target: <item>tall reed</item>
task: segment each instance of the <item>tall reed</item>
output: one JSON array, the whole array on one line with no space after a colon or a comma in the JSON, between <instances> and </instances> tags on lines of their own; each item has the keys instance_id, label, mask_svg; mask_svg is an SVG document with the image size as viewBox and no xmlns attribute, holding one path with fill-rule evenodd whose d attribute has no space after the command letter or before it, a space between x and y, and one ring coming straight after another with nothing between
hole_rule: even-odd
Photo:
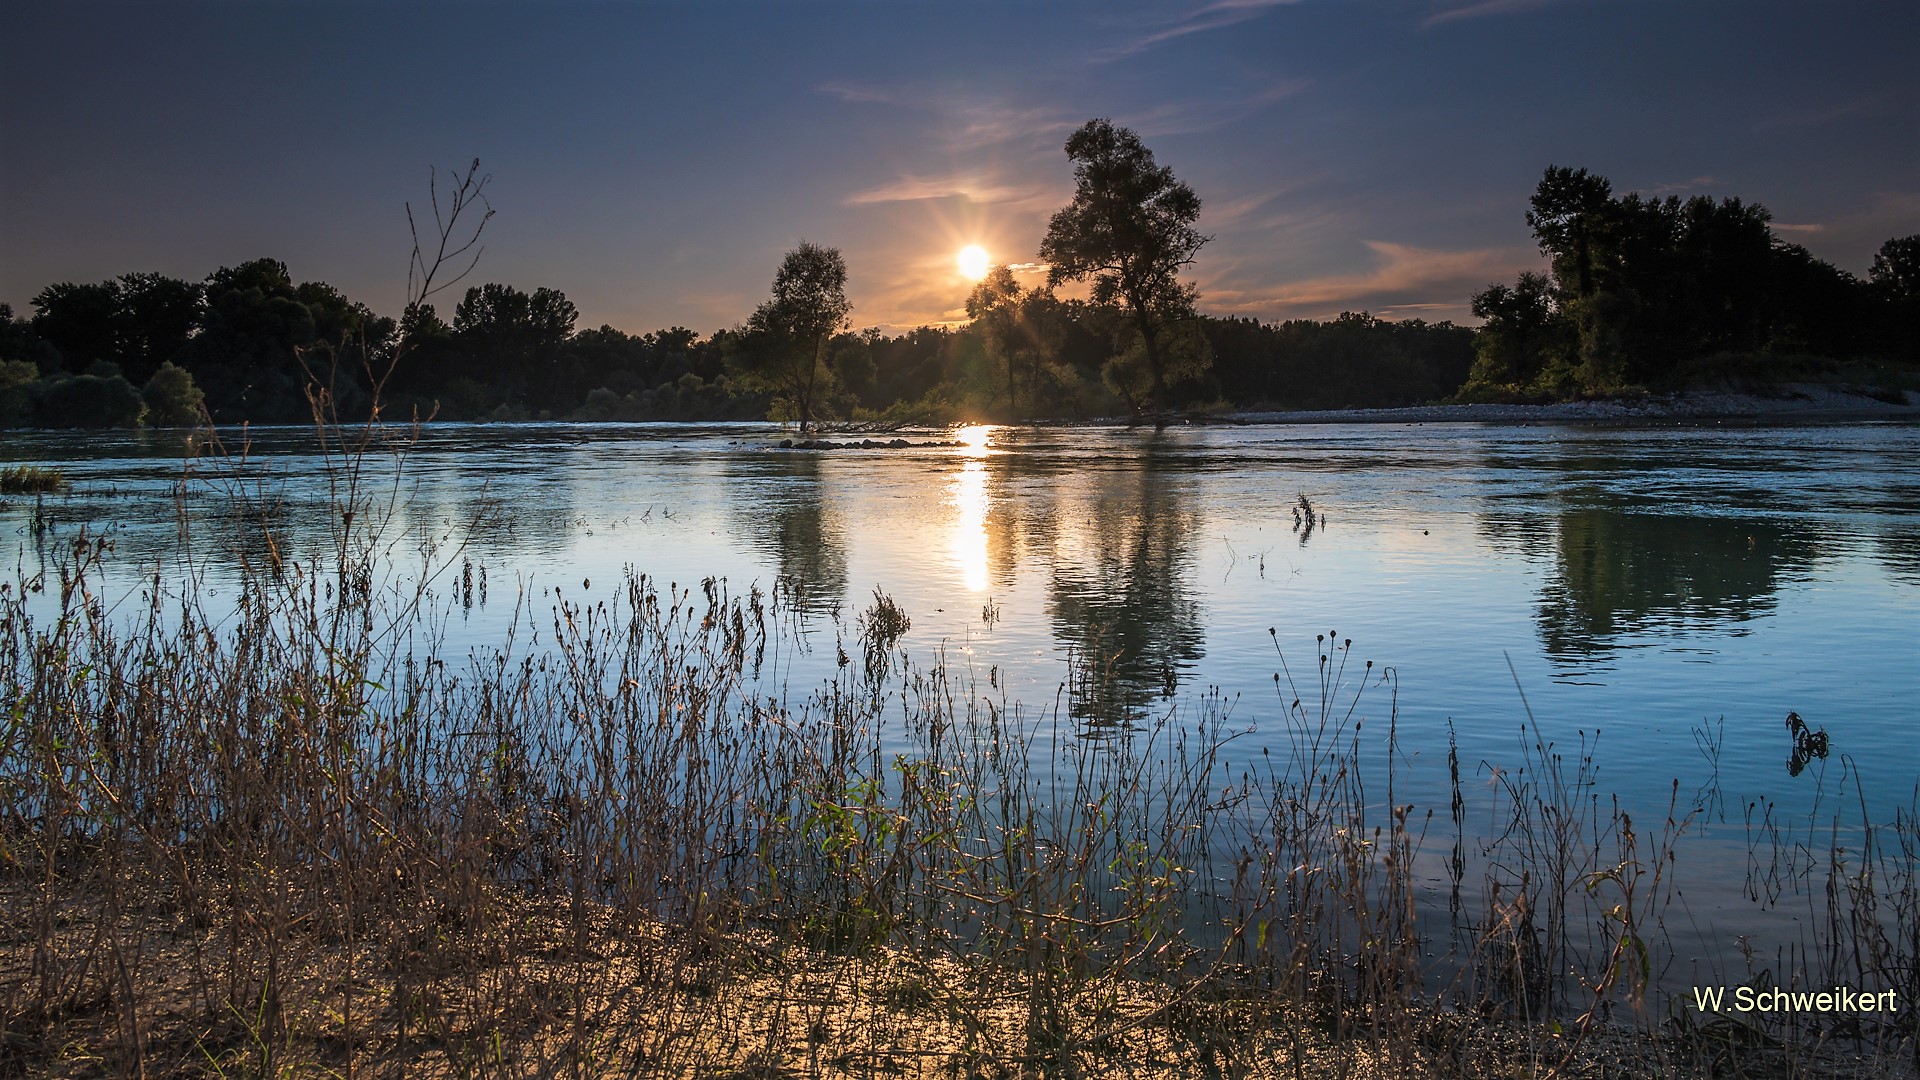
<instances>
[{"instance_id":1,"label":"tall reed","mask_svg":"<svg viewBox=\"0 0 1920 1080\"><path fill-rule=\"evenodd\" d=\"M148 579L137 611L111 605L101 590L111 547L80 533L51 572L0 585L0 884L13 947L0 970L9 1063L31 1071L85 1058L106 1073L529 1072L695 1075L711 1066L857 1076L913 1063L968 1071L1475 1073L1493 1059L1577 1072L1580 1046L1612 1016L1659 1023L1643 1004L1658 957L1678 816L1649 833L1599 795L1586 746L1570 762L1536 735L1502 782L1490 841L1460 841L1447 864L1480 882L1449 936L1437 893L1421 882L1429 821L1397 798L1397 686L1341 638L1322 634L1303 682L1279 648L1272 711L1208 695L1126 723L1087 727L1057 701L1022 703L936 659L918 666L892 647L907 617L887 598L831 627L845 661L811 689L782 695L759 667L794 623L781 596L714 580L673 588L634 573L604 596L555 595L545 612L523 597L498 648L448 657L429 630L453 596L379 571L377 544L246 565L232 610L215 611L195 580ZM1858 857L1829 866L1833 970L1912 981L1913 900L1914 829L1905 817ZM1496 1051L1448 1016L1511 1017L1532 1042ZM1266 750L1243 737L1269 724Z\"/></svg>"}]
</instances>

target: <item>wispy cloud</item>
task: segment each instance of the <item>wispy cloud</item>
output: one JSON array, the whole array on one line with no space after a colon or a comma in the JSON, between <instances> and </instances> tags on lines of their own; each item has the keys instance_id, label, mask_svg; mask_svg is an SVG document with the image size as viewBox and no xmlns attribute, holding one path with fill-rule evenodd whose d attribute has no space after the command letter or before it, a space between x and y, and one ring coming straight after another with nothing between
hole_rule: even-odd
<instances>
[{"instance_id":1,"label":"wispy cloud","mask_svg":"<svg viewBox=\"0 0 1920 1080\"><path fill-rule=\"evenodd\" d=\"M949 91L909 87L882 88L861 84L834 82L818 85L816 91L845 102L862 104L883 103L927 114L932 118L924 130L951 152L1021 144L1056 152L1064 136L1086 122L1086 115L1059 107L967 98ZM1114 114L1114 119L1145 137L1195 133L1234 124L1308 88L1312 80L1305 78L1266 79L1239 93L1163 102L1137 114Z\"/></svg>"},{"instance_id":2,"label":"wispy cloud","mask_svg":"<svg viewBox=\"0 0 1920 1080\"><path fill-rule=\"evenodd\" d=\"M892 94L882 89L862 84L846 82L827 82L815 88L821 93L849 102L881 103L893 101Z\"/></svg>"},{"instance_id":3,"label":"wispy cloud","mask_svg":"<svg viewBox=\"0 0 1920 1080\"><path fill-rule=\"evenodd\" d=\"M936 107L947 113L948 123L943 134L950 145L961 148L983 146L1023 139L1051 137L1074 129L1079 124L1056 109L981 103L954 105L949 101L941 101Z\"/></svg>"},{"instance_id":4,"label":"wispy cloud","mask_svg":"<svg viewBox=\"0 0 1920 1080\"><path fill-rule=\"evenodd\" d=\"M1221 0L1179 16L1175 21L1096 55L1098 61L1116 60L1133 55L1168 41L1193 34L1228 27L1257 17L1274 7L1295 3L1298 0Z\"/></svg>"},{"instance_id":5,"label":"wispy cloud","mask_svg":"<svg viewBox=\"0 0 1920 1080\"><path fill-rule=\"evenodd\" d=\"M1650 189L1653 194L1662 195L1695 190L1706 187L1720 186L1723 182L1716 177L1705 175L1694 177L1685 181L1656 184Z\"/></svg>"},{"instance_id":6,"label":"wispy cloud","mask_svg":"<svg viewBox=\"0 0 1920 1080\"><path fill-rule=\"evenodd\" d=\"M981 175L955 175L943 177L927 177L909 176L849 195L842 201L846 205L852 206L958 197L977 204L1020 202L1042 194L1034 189L995 183Z\"/></svg>"},{"instance_id":7,"label":"wispy cloud","mask_svg":"<svg viewBox=\"0 0 1920 1080\"><path fill-rule=\"evenodd\" d=\"M1429 28L1449 22L1522 12L1550 5L1559 0L1481 0L1481 2L1450 8L1431 15L1422 24L1423 28Z\"/></svg>"},{"instance_id":8,"label":"wispy cloud","mask_svg":"<svg viewBox=\"0 0 1920 1080\"><path fill-rule=\"evenodd\" d=\"M1492 282L1509 279L1522 270L1537 267L1541 258L1533 248L1499 248L1447 251L1381 241L1368 241L1377 264L1365 272L1322 276L1283 284L1265 289L1203 289L1203 307L1223 313L1258 315L1268 317L1327 317L1343 310L1392 310L1465 312L1470 295Z\"/></svg>"},{"instance_id":9,"label":"wispy cloud","mask_svg":"<svg viewBox=\"0 0 1920 1080\"><path fill-rule=\"evenodd\" d=\"M1276 81L1251 93L1230 97L1162 103L1140 114L1116 117L1119 122L1144 137L1187 134L1213 130L1239 122L1282 100L1297 94L1312 84L1310 79L1298 78Z\"/></svg>"},{"instance_id":10,"label":"wispy cloud","mask_svg":"<svg viewBox=\"0 0 1920 1080\"><path fill-rule=\"evenodd\" d=\"M1220 202L1211 202L1204 205L1204 220L1206 227L1210 229L1239 224L1257 210L1269 203L1281 194L1281 190L1269 190L1239 197Z\"/></svg>"},{"instance_id":11,"label":"wispy cloud","mask_svg":"<svg viewBox=\"0 0 1920 1080\"><path fill-rule=\"evenodd\" d=\"M1880 245L1890 237L1910 235L1920 230L1920 191L1879 191L1871 194L1850 211L1836 214L1815 225L1772 224L1776 231L1797 235L1814 248L1817 255L1858 273L1864 273Z\"/></svg>"},{"instance_id":12,"label":"wispy cloud","mask_svg":"<svg viewBox=\"0 0 1920 1080\"><path fill-rule=\"evenodd\" d=\"M1787 111L1762 120L1755 125L1755 130L1769 130L1781 128L1816 126L1836 120L1878 111L1882 104L1882 98L1871 95L1835 105Z\"/></svg>"},{"instance_id":13,"label":"wispy cloud","mask_svg":"<svg viewBox=\"0 0 1920 1080\"><path fill-rule=\"evenodd\" d=\"M844 102L859 104L886 104L927 114L936 119L926 129L951 150L971 149L1021 140L1050 139L1077 126L1077 122L1057 108L964 98L946 90L933 90L910 86L882 87L861 83L834 81L816 85L815 91Z\"/></svg>"}]
</instances>

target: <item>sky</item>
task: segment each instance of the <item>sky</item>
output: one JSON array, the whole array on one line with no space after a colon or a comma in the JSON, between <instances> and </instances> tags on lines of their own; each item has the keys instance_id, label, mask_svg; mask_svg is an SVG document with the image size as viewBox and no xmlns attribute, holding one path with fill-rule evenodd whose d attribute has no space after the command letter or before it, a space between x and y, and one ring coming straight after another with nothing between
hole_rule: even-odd
<instances>
[{"instance_id":1,"label":"sky","mask_svg":"<svg viewBox=\"0 0 1920 1080\"><path fill-rule=\"evenodd\" d=\"M1780 235L1861 276L1886 238L1920 233L1920 4L1677 0L1205 0L1183 3L351 3L329 0L111 5L0 1L0 299L24 315L42 286L150 270L192 279L256 257L283 259L296 280L325 280L386 315L404 306L410 245L405 207L479 157L494 212L469 281L560 289L580 308L579 327L716 329L740 323L765 298L782 254L804 239L844 252L855 327L902 328L962 320L968 287L954 256L969 243L1040 282L1034 260L1049 216L1073 195L1066 136L1095 116L1130 128L1201 197L1205 245L1190 272L1205 312L1277 320L1368 310L1381 317L1467 320L1471 292L1543 264L1524 221L1526 201L1547 165L1588 167L1623 192L1740 197L1769 207Z\"/></svg>"}]
</instances>

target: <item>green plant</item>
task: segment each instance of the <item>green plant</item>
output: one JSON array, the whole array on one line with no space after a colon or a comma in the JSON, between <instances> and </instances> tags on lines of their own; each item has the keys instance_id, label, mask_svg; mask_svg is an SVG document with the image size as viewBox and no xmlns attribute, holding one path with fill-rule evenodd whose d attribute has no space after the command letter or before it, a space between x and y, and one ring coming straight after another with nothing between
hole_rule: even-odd
<instances>
[{"instance_id":1,"label":"green plant","mask_svg":"<svg viewBox=\"0 0 1920 1080\"><path fill-rule=\"evenodd\" d=\"M60 492L68 486L68 481L60 469L29 465L0 468L0 494L39 494Z\"/></svg>"}]
</instances>

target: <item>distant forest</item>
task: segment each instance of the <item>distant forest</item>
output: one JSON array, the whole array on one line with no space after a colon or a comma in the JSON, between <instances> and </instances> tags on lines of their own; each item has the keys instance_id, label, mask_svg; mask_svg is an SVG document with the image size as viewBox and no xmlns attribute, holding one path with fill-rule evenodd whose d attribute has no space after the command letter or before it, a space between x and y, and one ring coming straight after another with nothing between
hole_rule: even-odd
<instances>
[{"instance_id":1,"label":"distant forest","mask_svg":"<svg viewBox=\"0 0 1920 1080\"><path fill-rule=\"evenodd\" d=\"M1606 180L1582 170L1549 168L1526 213L1550 270L1489 287L1470 298L1479 328L1349 313L1330 321L1263 322L1195 314L1161 334L1176 379L1164 388L1165 404L1184 411L1381 407L1445 401L1537 401L1821 377L1869 368L1907 386L1920 359L1920 235L1885 242L1864 281L1775 236L1766 209L1736 198L1615 196ZM322 282L296 283L284 263L265 258L216 270L199 283L141 272L94 284L53 283L33 297L30 318L0 304L0 426L110 427L311 421L317 389L341 420L365 417L377 396L383 416L470 420L718 420L792 417L778 385L764 378L753 321L705 336L678 326L636 336L608 326L580 330L575 307L559 290L487 284L469 288L447 317L425 302L387 318ZM1138 331L1116 304L1060 299L1046 288L977 295L971 324L899 333L837 332L826 339L813 414L856 422L944 422L961 419L1079 418L1140 413L1148 404L1126 376Z\"/></svg>"}]
</instances>

